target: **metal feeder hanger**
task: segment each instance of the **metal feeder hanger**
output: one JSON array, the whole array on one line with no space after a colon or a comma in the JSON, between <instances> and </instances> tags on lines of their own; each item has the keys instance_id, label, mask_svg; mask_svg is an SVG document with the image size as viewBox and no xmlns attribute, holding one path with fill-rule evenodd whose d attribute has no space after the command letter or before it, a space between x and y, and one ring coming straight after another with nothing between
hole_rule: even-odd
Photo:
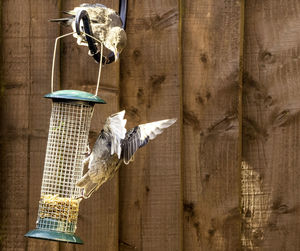
<instances>
[{"instance_id":1,"label":"metal feeder hanger","mask_svg":"<svg viewBox=\"0 0 300 251\"><path fill-rule=\"evenodd\" d=\"M55 59L57 43L59 39L73 34L73 32L56 38L53 58L51 82L51 93L44 96L46 98L52 99L52 108L44 168L37 220L36 229L30 231L24 236L33 238L66 242L77 244L83 244L82 240L74 234L76 230L79 209L79 205L81 200L81 189L76 187L76 183L82 176L84 167L83 162L88 145L88 136L95 103L96 104L105 104L105 101L97 96L98 92L101 73L102 64L99 64L99 71L96 90L95 94L76 90L67 90L53 91L53 86ZM91 52L94 58L98 63L102 57L102 63L107 64L114 61L114 55L111 53L107 60L103 55L103 47L102 43L93 37L92 31L90 27L88 15L86 11L82 11L76 14L76 26L79 32L79 24L82 19L84 26L84 32ZM120 15L125 29L127 4L127 0L120 1ZM101 43L101 52L98 52L94 40Z\"/></svg>"}]
</instances>

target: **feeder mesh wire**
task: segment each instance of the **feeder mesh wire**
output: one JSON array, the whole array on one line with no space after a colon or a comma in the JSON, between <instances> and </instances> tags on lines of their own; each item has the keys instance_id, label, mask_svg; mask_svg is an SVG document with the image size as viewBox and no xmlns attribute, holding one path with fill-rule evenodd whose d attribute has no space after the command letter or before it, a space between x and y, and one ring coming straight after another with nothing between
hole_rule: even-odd
<instances>
[{"instance_id":1,"label":"feeder mesh wire","mask_svg":"<svg viewBox=\"0 0 300 251\"><path fill-rule=\"evenodd\" d=\"M80 196L80 189L74 184L82 177L84 156L87 150L88 136L93 109L93 106L83 103L53 102L49 130L43 177L39 207L37 227L43 229L65 232L75 232L76 227L80 200L76 199Z\"/></svg>"}]
</instances>

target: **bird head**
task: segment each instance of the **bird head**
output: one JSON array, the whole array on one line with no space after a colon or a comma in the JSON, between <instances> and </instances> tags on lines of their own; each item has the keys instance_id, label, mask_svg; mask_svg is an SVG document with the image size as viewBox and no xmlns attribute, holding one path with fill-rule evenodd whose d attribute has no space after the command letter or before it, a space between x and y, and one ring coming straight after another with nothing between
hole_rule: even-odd
<instances>
[{"instance_id":1,"label":"bird head","mask_svg":"<svg viewBox=\"0 0 300 251\"><path fill-rule=\"evenodd\" d=\"M125 47L126 46L127 38L126 33L123 28L117 27L112 27L114 28L110 29L107 35L107 39L104 41L104 45L110 50L114 53L115 57L115 61L117 61L119 57L119 55Z\"/></svg>"}]
</instances>

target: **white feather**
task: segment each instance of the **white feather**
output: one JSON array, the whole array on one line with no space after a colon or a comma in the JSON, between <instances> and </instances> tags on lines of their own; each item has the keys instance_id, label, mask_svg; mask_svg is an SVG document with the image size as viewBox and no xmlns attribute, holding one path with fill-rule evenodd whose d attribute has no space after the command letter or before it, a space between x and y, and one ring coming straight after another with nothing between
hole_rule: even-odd
<instances>
[{"instance_id":1,"label":"white feather","mask_svg":"<svg viewBox=\"0 0 300 251\"><path fill-rule=\"evenodd\" d=\"M115 154L115 152L118 156L119 159L121 155L121 140L124 139L127 131L125 127L127 120L123 118L125 114L125 110L122 111L115 114L114 114L107 118L106 123L103 129L110 132L112 136L111 149L111 155Z\"/></svg>"},{"instance_id":2,"label":"white feather","mask_svg":"<svg viewBox=\"0 0 300 251\"><path fill-rule=\"evenodd\" d=\"M166 119L168 120L163 120L150 123L144 124L139 125L141 133L141 140L145 140L148 136L150 140L154 139L157 135L161 134L165 128L167 128L176 122L177 119Z\"/></svg>"}]
</instances>

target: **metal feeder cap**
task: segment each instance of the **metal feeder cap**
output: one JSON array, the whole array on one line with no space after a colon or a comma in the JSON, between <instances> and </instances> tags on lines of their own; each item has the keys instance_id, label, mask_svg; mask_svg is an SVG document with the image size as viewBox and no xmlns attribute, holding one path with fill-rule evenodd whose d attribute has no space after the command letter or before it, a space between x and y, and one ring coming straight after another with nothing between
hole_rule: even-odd
<instances>
[{"instance_id":1,"label":"metal feeder cap","mask_svg":"<svg viewBox=\"0 0 300 251\"><path fill-rule=\"evenodd\" d=\"M47 230L35 229L30 231L24 236L26 237L40 239L57 241L62 242L64 242L76 244L83 244L83 241L77 236L73 234L49 230Z\"/></svg>"},{"instance_id":2,"label":"metal feeder cap","mask_svg":"<svg viewBox=\"0 0 300 251\"><path fill-rule=\"evenodd\" d=\"M56 91L52 93L47 94L44 96L45 98L66 100L84 101L87 102L103 104L106 104L106 102L102 99L95 95L87 92L75 90L59 90L61 91Z\"/></svg>"}]
</instances>

